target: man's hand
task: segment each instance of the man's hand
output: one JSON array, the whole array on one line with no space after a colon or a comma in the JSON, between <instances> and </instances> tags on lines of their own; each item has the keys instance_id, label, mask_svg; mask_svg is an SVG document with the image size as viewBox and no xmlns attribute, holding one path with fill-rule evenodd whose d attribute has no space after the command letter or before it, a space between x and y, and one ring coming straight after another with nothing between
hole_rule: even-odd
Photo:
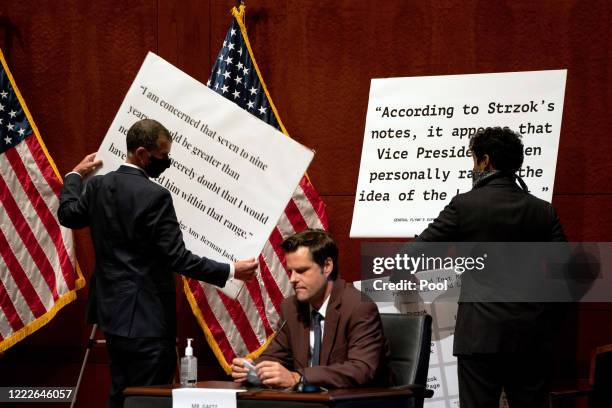
<instances>
[{"instance_id":1,"label":"man's hand","mask_svg":"<svg viewBox=\"0 0 612 408\"><path fill-rule=\"evenodd\" d=\"M279 388L292 388L296 386L299 380L300 376L298 373L290 371L278 362L268 361L263 361L256 365L256 367L258 376L264 385Z\"/></svg>"},{"instance_id":2,"label":"man's hand","mask_svg":"<svg viewBox=\"0 0 612 408\"><path fill-rule=\"evenodd\" d=\"M251 364L253 360L241 358L234 358L232 362L232 366L231 367L232 371L231 375L235 382L241 383L247 381L247 375L249 370L244 365L244 360L249 361Z\"/></svg>"},{"instance_id":3,"label":"man's hand","mask_svg":"<svg viewBox=\"0 0 612 408\"><path fill-rule=\"evenodd\" d=\"M254 277L258 264L255 258L250 258L252 259L243 260L235 262L234 267L234 278L239 280L248 281Z\"/></svg>"},{"instance_id":4,"label":"man's hand","mask_svg":"<svg viewBox=\"0 0 612 408\"><path fill-rule=\"evenodd\" d=\"M79 173L83 177L84 177L102 165L102 160L94 160L97 153L92 153L84 157L84 159L71 171Z\"/></svg>"}]
</instances>

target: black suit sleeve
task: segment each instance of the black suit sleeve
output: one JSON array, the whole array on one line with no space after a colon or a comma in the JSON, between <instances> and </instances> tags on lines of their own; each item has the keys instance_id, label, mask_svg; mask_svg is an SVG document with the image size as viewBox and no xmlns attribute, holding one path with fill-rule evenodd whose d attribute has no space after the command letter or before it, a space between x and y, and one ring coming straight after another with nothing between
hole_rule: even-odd
<instances>
[{"instance_id":1,"label":"black suit sleeve","mask_svg":"<svg viewBox=\"0 0 612 408\"><path fill-rule=\"evenodd\" d=\"M172 270L183 275L218 286L223 287L229 276L230 268L228 264L219 262L195 255L186 249L174 208L171 195L167 190L160 190L159 195L152 200L147 211L149 215L147 219L148 227L153 233L153 240L156 251L164 257Z\"/></svg>"},{"instance_id":2,"label":"black suit sleeve","mask_svg":"<svg viewBox=\"0 0 612 408\"><path fill-rule=\"evenodd\" d=\"M61 225L68 228L76 229L83 228L89 225L89 200L92 189L88 188L86 194L82 194L83 184L81 176L74 173L66 175L60 197L60 204L58 210L58 218ZM89 183L96 183L98 179L94 178Z\"/></svg>"},{"instance_id":3,"label":"black suit sleeve","mask_svg":"<svg viewBox=\"0 0 612 408\"><path fill-rule=\"evenodd\" d=\"M556 212L552 206L550 207L552 223L550 242L566 242L567 240L558 216Z\"/></svg>"},{"instance_id":4,"label":"black suit sleeve","mask_svg":"<svg viewBox=\"0 0 612 408\"><path fill-rule=\"evenodd\" d=\"M448 242L456 240L456 236L459 228L459 216L457 211L455 197L449 204L442 210L438 216L416 239L417 241L434 242Z\"/></svg>"}]
</instances>

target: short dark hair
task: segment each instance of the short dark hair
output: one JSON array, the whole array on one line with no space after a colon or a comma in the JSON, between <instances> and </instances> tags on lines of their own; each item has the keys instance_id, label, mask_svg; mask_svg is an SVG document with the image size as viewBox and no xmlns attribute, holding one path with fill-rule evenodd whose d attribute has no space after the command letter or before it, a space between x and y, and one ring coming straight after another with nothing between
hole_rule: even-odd
<instances>
[{"instance_id":1,"label":"short dark hair","mask_svg":"<svg viewBox=\"0 0 612 408\"><path fill-rule=\"evenodd\" d=\"M128 152L134 152L139 147L143 147L148 150L154 149L157 145L160 136L164 136L171 141L172 140L169 132L162 124L155 120L151 119L142 119L133 124L127 132L126 141Z\"/></svg>"},{"instance_id":2,"label":"short dark hair","mask_svg":"<svg viewBox=\"0 0 612 408\"><path fill-rule=\"evenodd\" d=\"M291 253L297 251L299 247L305 247L309 248L310 253L314 262L318 264L323 269L326 259L331 258L333 262L333 269L328 279L336 280L338 273L338 266L337 262L338 256L338 249L336 243L328 232L321 229L307 229L289 237L282 242L281 246L285 253Z\"/></svg>"},{"instance_id":3,"label":"short dark hair","mask_svg":"<svg viewBox=\"0 0 612 408\"><path fill-rule=\"evenodd\" d=\"M524 158L523 145L521 139L521 135L506 127L488 127L483 130L479 130L470 140L469 148L479 161L486 154L488 155L492 165L497 170L514 173L520 169L523 163Z\"/></svg>"}]
</instances>

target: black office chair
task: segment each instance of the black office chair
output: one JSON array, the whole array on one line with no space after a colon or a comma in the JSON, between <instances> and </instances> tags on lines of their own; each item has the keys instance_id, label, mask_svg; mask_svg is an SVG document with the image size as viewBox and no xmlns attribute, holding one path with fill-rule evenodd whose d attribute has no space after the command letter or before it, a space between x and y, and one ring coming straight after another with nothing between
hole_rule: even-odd
<instances>
[{"instance_id":1,"label":"black office chair","mask_svg":"<svg viewBox=\"0 0 612 408\"><path fill-rule=\"evenodd\" d=\"M609 389L612 382L612 343L608 345L597 347L594 352L592 357L588 382L578 380L575 388L569 389L551 391L549 395L549 407L554 408L564 406L570 401L574 407L575 403L574 399L584 397L588 398L588 408L607 408L612 407L612 396Z\"/></svg>"},{"instance_id":2,"label":"black office chair","mask_svg":"<svg viewBox=\"0 0 612 408\"><path fill-rule=\"evenodd\" d=\"M391 354L391 360L390 365L396 386L402 386L413 385L426 387L430 355L432 317L428 315L413 317L400 314L381 313L381 317L385 335L390 344ZM423 407L424 399L415 399L415 408Z\"/></svg>"},{"instance_id":3,"label":"black office chair","mask_svg":"<svg viewBox=\"0 0 612 408\"><path fill-rule=\"evenodd\" d=\"M593 376L593 394L590 401L590 407L597 408L612 407L612 398L609 387L612 382L612 345L598 347L596 350L595 362L594 364L592 378Z\"/></svg>"}]
</instances>

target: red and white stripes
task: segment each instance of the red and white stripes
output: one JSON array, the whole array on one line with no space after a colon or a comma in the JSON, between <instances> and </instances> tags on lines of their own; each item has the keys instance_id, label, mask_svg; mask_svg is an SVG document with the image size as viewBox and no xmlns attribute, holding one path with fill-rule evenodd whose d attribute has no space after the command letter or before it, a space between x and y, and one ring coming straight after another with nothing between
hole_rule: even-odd
<instances>
[{"instance_id":1,"label":"red and white stripes","mask_svg":"<svg viewBox=\"0 0 612 408\"><path fill-rule=\"evenodd\" d=\"M62 297L76 289L77 276L72 232L60 226L56 215L59 202L61 182L56 175L36 135L29 135L24 141L0 155L0 352L16 342L10 338L17 332L27 327L50 312Z\"/></svg>"}]
</instances>

